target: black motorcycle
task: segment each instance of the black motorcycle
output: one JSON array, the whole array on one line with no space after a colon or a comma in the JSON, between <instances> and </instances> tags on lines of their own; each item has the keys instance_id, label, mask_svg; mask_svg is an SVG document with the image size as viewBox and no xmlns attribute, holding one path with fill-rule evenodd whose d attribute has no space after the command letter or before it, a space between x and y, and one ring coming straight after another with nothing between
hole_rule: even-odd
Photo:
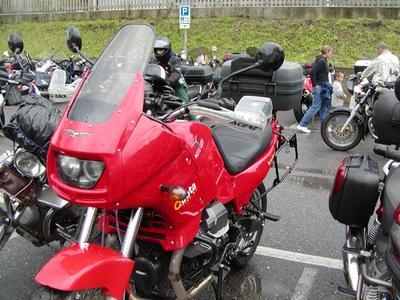
<instances>
[{"instance_id":1,"label":"black motorcycle","mask_svg":"<svg viewBox=\"0 0 400 300\"><path fill-rule=\"evenodd\" d=\"M0 156L0 193L3 199L3 204L0 208L0 249L2 249L14 231L31 242L36 246L41 246L57 240L62 246L65 242L74 240L74 235L79 226L82 213L82 208L71 204L57 196L47 184L46 167L46 161L47 147L54 129L61 115L60 111L52 106L49 101L37 95L29 95L7 125L3 129L4 136L13 142L12 151L8 150Z\"/></svg>"},{"instance_id":2,"label":"black motorcycle","mask_svg":"<svg viewBox=\"0 0 400 300\"><path fill-rule=\"evenodd\" d=\"M355 92L355 96L356 106L352 109L343 107L334 109L330 111L328 116L324 120L321 125L321 135L323 140L328 146L334 150L342 151L346 151L355 147L360 143L361 139L364 139L368 133L373 133L373 128L371 122L373 101L374 102L380 94L376 92L385 89L389 89L393 87L393 83L380 83L376 87L367 81L357 86L359 90Z\"/></svg>"},{"instance_id":3,"label":"black motorcycle","mask_svg":"<svg viewBox=\"0 0 400 300\"><path fill-rule=\"evenodd\" d=\"M390 246L389 236L393 223L393 215L400 202L398 184L400 177L400 152L384 145L393 145L400 146L400 133L398 129L398 121L400 117L400 104L392 90L383 89L374 103L371 123L377 144L374 148L375 153L389 159L383 168L384 172L384 178L380 179L377 163L365 154L347 156L339 166L329 199L329 209L334 218L346 226L346 240L342 250L344 269L344 273L348 287L340 287L340 291L356 296L356 299L391 299L392 291L390 268L389 264L385 262L385 256ZM381 200L375 213L374 212L379 198ZM372 227L369 226L371 217L373 217Z\"/></svg>"}]
</instances>

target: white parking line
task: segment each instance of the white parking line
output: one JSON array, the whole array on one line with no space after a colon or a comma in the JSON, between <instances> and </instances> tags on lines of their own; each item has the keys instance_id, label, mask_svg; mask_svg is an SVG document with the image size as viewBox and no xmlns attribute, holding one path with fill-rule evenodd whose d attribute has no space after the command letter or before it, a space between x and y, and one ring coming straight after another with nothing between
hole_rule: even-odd
<instances>
[{"instance_id":1,"label":"white parking line","mask_svg":"<svg viewBox=\"0 0 400 300\"><path fill-rule=\"evenodd\" d=\"M319 266L336 269L342 269L343 265L341 260L323 257L310 255L306 254L293 252L282 250L267 247L259 246L258 247L255 253L259 255L271 257L290 261Z\"/></svg>"},{"instance_id":2,"label":"white parking line","mask_svg":"<svg viewBox=\"0 0 400 300\"><path fill-rule=\"evenodd\" d=\"M306 267L303 271L301 276L296 286L294 295L291 298L291 300L305 300L309 298L308 296L310 292L313 285L313 283L317 274L317 269Z\"/></svg>"}]
</instances>

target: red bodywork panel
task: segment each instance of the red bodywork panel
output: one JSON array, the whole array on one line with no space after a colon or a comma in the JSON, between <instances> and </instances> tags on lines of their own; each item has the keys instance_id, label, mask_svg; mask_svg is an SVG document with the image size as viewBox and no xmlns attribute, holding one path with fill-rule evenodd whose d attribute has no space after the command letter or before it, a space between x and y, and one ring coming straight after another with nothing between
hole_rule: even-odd
<instances>
[{"instance_id":1,"label":"red bodywork panel","mask_svg":"<svg viewBox=\"0 0 400 300\"><path fill-rule=\"evenodd\" d=\"M40 271L35 278L36 282L42 285L65 291L77 291L95 288L101 288L105 289L107 294L115 298L121 299L126 288L124 284L128 282L134 267L134 261L128 259L111 249L92 244L88 244L84 249L81 249L78 244L74 244L69 247L62 250L53 257Z\"/></svg>"}]
</instances>

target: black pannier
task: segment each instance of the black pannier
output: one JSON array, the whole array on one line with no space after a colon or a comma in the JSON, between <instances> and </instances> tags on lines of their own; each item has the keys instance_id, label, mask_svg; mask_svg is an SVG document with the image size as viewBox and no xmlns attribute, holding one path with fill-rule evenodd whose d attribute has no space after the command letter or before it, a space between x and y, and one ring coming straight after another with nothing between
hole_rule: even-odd
<instances>
[{"instance_id":1,"label":"black pannier","mask_svg":"<svg viewBox=\"0 0 400 300\"><path fill-rule=\"evenodd\" d=\"M223 82L221 88L221 97L231 98L237 102L244 96L250 95L266 97L270 97L273 103L273 107L275 111L284 111L296 108L300 103L304 87L304 79L302 67L297 63L285 61L280 68L275 71L271 70L264 70L260 68L251 69L236 75ZM223 64L218 75L218 81L230 74L237 71L248 67L252 65L256 62L255 58L247 57L241 57L231 61L227 62Z\"/></svg>"},{"instance_id":2,"label":"black pannier","mask_svg":"<svg viewBox=\"0 0 400 300\"><path fill-rule=\"evenodd\" d=\"M378 93L373 106L373 110L372 123L374 130L374 134L378 137L377 142L383 144L392 145L400 145L400 101L396 98L395 93L391 90L384 89Z\"/></svg>"},{"instance_id":3,"label":"black pannier","mask_svg":"<svg viewBox=\"0 0 400 300\"><path fill-rule=\"evenodd\" d=\"M181 70L182 73L185 79L188 84L196 84L198 83L204 85L213 81L213 69L209 66L198 66L182 65Z\"/></svg>"},{"instance_id":4,"label":"black pannier","mask_svg":"<svg viewBox=\"0 0 400 300\"><path fill-rule=\"evenodd\" d=\"M338 168L334 184L331 191L329 199L329 209L334 219L346 225L357 227L366 227L376 205L379 195L379 181L380 183L378 164L366 154L356 155L352 155L343 159L341 164Z\"/></svg>"}]
</instances>

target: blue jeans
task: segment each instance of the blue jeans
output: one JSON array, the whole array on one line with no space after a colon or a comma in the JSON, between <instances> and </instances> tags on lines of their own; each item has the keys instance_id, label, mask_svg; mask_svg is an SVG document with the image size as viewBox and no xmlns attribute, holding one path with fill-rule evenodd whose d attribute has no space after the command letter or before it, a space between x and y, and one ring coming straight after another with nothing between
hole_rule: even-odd
<instances>
[{"instance_id":1,"label":"blue jeans","mask_svg":"<svg viewBox=\"0 0 400 300\"><path fill-rule=\"evenodd\" d=\"M312 105L307 111L300 122L300 126L307 126L313 116L319 111L320 113L320 120L322 124L322 122L328 114L329 110L331 106L331 91L330 84L326 83L318 87L312 87L313 100Z\"/></svg>"}]
</instances>

